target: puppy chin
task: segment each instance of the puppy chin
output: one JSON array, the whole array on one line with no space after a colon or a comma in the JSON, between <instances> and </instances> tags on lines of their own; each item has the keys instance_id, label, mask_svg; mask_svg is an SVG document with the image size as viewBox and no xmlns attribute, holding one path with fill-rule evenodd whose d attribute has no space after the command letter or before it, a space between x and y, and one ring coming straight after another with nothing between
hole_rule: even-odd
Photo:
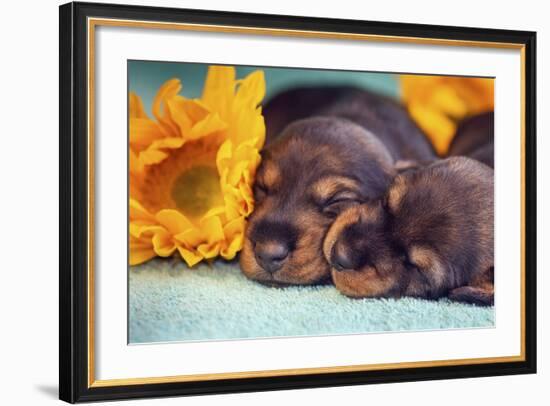
<instances>
[{"instance_id":1,"label":"puppy chin","mask_svg":"<svg viewBox=\"0 0 550 406\"><path fill-rule=\"evenodd\" d=\"M399 282L390 276L381 278L373 267L367 267L359 270L345 270L341 271L334 268L331 269L331 273L332 279L338 291L346 296L354 298L369 298L392 297L399 297L397 288Z\"/></svg>"},{"instance_id":2,"label":"puppy chin","mask_svg":"<svg viewBox=\"0 0 550 406\"><path fill-rule=\"evenodd\" d=\"M304 285L325 284L331 283L330 266L325 260L321 252L317 253L314 258L302 258L298 262L295 257L300 258L299 254L295 253L294 261L291 257L288 263L285 263L281 269L272 273L264 271L256 260L250 240L245 238L244 245L240 255L240 266L243 273L250 279L261 283L265 285L274 286Z\"/></svg>"},{"instance_id":3,"label":"puppy chin","mask_svg":"<svg viewBox=\"0 0 550 406\"><path fill-rule=\"evenodd\" d=\"M241 267L244 273L248 278L267 286L278 287L282 287L296 285L303 285L326 284L331 283L330 270L329 265L321 264L313 269L300 269L300 272L294 270L290 267L284 267L278 271L271 273L264 271L257 263L252 267L242 266L243 262L241 260Z\"/></svg>"}]
</instances>

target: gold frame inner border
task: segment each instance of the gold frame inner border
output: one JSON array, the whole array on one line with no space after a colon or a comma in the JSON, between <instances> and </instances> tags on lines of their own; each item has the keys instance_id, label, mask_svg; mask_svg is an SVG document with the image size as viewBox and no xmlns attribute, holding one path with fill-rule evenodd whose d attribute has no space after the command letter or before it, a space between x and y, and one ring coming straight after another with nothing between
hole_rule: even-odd
<instances>
[{"instance_id":1,"label":"gold frame inner border","mask_svg":"<svg viewBox=\"0 0 550 406\"><path fill-rule=\"evenodd\" d=\"M88 296L88 388L134 385L251 378L288 376L399 369L500 363L525 361L525 127L525 45L517 43L493 42L365 34L251 27L128 20L101 18L89 18L87 22L88 118L88 270L87 274ZM521 263L520 278L521 282L520 319L521 349L519 355L496 357L375 364L253 371L152 377L95 380L94 303L94 192L95 188L94 177L94 130L95 34L96 26L124 27L203 32L234 33L248 35L257 35L383 42L408 43L426 45L472 47L520 50L521 63L521 150Z\"/></svg>"}]
</instances>

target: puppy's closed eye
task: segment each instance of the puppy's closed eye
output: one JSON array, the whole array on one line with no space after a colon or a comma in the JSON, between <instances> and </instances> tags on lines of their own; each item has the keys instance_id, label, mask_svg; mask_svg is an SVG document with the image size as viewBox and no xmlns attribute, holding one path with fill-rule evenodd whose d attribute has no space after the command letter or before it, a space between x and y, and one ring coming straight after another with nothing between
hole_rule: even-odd
<instances>
[{"instance_id":1,"label":"puppy's closed eye","mask_svg":"<svg viewBox=\"0 0 550 406\"><path fill-rule=\"evenodd\" d=\"M351 205L356 204L360 201L359 188L355 180L340 176L329 176L319 179L311 188L313 194L312 196L313 200L323 214L327 217L334 218L345 209Z\"/></svg>"},{"instance_id":2,"label":"puppy's closed eye","mask_svg":"<svg viewBox=\"0 0 550 406\"><path fill-rule=\"evenodd\" d=\"M254 185L253 191L254 193L254 199L258 202L262 201L262 200L269 195L270 191L268 187L264 184L260 182L256 181Z\"/></svg>"},{"instance_id":3,"label":"puppy's closed eye","mask_svg":"<svg viewBox=\"0 0 550 406\"><path fill-rule=\"evenodd\" d=\"M338 193L328 199L321 205L323 214L330 218L334 218L340 214L343 211L352 205L359 204L359 197L355 193L347 191L343 191L345 192Z\"/></svg>"},{"instance_id":4,"label":"puppy's closed eye","mask_svg":"<svg viewBox=\"0 0 550 406\"><path fill-rule=\"evenodd\" d=\"M266 159L262 164L262 168L256 175L254 186L254 197L257 202L262 201L266 197L275 193L277 188L280 183L281 179L281 174L279 168L275 163L270 160L266 158Z\"/></svg>"},{"instance_id":5,"label":"puppy's closed eye","mask_svg":"<svg viewBox=\"0 0 550 406\"><path fill-rule=\"evenodd\" d=\"M416 270L418 270L418 266L412 261L408 255L404 254L401 258L402 260L403 266L404 264L405 269L413 271Z\"/></svg>"}]
</instances>

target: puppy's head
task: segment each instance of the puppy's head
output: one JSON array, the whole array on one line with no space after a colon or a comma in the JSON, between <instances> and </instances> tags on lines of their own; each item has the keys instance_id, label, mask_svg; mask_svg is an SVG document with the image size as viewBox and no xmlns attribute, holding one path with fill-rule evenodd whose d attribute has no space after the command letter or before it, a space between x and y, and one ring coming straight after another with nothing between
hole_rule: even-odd
<instances>
[{"instance_id":1,"label":"puppy's head","mask_svg":"<svg viewBox=\"0 0 550 406\"><path fill-rule=\"evenodd\" d=\"M254 190L256 207L249 219L240 259L243 272L250 278L271 285L320 283L330 279L330 268L322 253L322 243L329 226L337 215L346 208L378 197L384 193L394 173L392 158L378 139L362 128L346 120L326 117L318 117L296 121L262 152L262 162L256 174Z\"/></svg>"},{"instance_id":2,"label":"puppy's head","mask_svg":"<svg viewBox=\"0 0 550 406\"><path fill-rule=\"evenodd\" d=\"M340 214L330 228L324 241L323 252L331 267L332 278L338 290L345 295L352 297L396 297L401 295L404 280L407 274L405 252L392 241L388 229L388 216L381 201L351 207Z\"/></svg>"}]
</instances>

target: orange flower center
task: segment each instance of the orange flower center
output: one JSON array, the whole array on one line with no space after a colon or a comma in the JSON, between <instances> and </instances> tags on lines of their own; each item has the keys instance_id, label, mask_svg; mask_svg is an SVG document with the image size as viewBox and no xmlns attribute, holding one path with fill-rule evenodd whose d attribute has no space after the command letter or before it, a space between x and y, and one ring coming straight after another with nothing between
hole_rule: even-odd
<instances>
[{"instance_id":1,"label":"orange flower center","mask_svg":"<svg viewBox=\"0 0 550 406\"><path fill-rule=\"evenodd\" d=\"M203 165L199 165L190 168L177 176L172 185L171 192L172 199L178 209L185 215L189 217L199 217L205 214L209 209L219 206L223 204L223 198L220 186L218 172L214 167Z\"/></svg>"},{"instance_id":2,"label":"orange flower center","mask_svg":"<svg viewBox=\"0 0 550 406\"><path fill-rule=\"evenodd\" d=\"M158 164L148 167L143 178L134 193L138 196L143 206L153 213L163 209L176 209L193 222L198 224L198 220L210 210L217 207L224 206L224 199L220 184L220 177L216 165L216 154L219 144L207 145L203 141L188 142L181 148L174 150L169 150L169 156L163 161Z\"/></svg>"}]
</instances>

